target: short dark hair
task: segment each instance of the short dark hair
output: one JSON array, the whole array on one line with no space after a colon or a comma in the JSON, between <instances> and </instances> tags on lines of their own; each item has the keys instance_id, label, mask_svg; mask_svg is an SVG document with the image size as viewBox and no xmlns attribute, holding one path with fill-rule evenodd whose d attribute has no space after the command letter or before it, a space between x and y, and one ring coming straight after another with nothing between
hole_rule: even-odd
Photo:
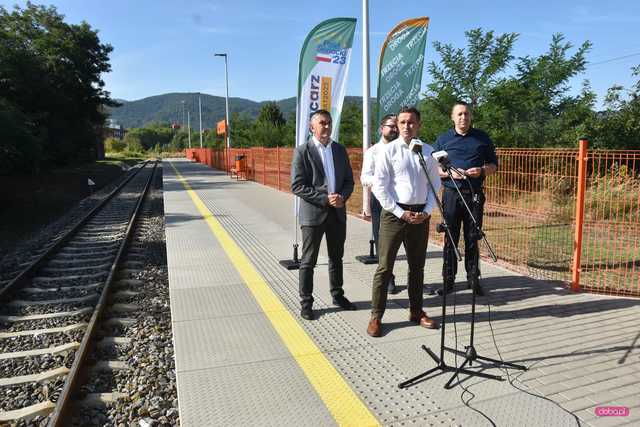
<instances>
[{"instance_id":1,"label":"short dark hair","mask_svg":"<svg viewBox=\"0 0 640 427\"><path fill-rule=\"evenodd\" d=\"M421 115L418 109L414 107L402 106L398 112L398 116L403 113L411 113L415 115L419 122L420 120L421 122Z\"/></svg>"},{"instance_id":2,"label":"short dark hair","mask_svg":"<svg viewBox=\"0 0 640 427\"><path fill-rule=\"evenodd\" d=\"M309 118L310 122L316 115L323 115L329 117L332 121L332 118L330 112L324 109L318 109L310 114Z\"/></svg>"},{"instance_id":3,"label":"short dark hair","mask_svg":"<svg viewBox=\"0 0 640 427\"><path fill-rule=\"evenodd\" d=\"M456 100L452 107L452 111L457 106L464 106L468 108L466 109L471 109L469 103L466 102L462 100Z\"/></svg>"},{"instance_id":4,"label":"short dark hair","mask_svg":"<svg viewBox=\"0 0 640 427\"><path fill-rule=\"evenodd\" d=\"M393 119L397 119L397 115L395 114L388 114L384 116L383 116L380 122L380 126L381 125L387 121Z\"/></svg>"}]
</instances>

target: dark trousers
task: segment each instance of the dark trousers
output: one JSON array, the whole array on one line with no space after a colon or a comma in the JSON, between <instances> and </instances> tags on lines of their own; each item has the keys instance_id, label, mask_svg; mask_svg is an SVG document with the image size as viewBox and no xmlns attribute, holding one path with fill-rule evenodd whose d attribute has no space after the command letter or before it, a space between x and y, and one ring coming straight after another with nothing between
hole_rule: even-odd
<instances>
[{"instance_id":1,"label":"dark trousers","mask_svg":"<svg viewBox=\"0 0 640 427\"><path fill-rule=\"evenodd\" d=\"M381 215L379 235L380 239L379 246L379 263L373 278L372 293L372 317L382 319L385 310L387 299L387 285L393 272L393 268L397 254L401 244L405 247L409 267L408 282L408 293L411 312L421 312L423 304L423 288L425 257L428 239L428 221L418 224L410 224L402 220L391 213L383 210Z\"/></svg>"},{"instance_id":2,"label":"dark trousers","mask_svg":"<svg viewBox=\"0 0 640 427\"><path fill-rule=\"evenodd\" d=\"M452 237L457 247L459 241L461 224L463 228L465 247L465 268L468 280L480 277L479 260L478 236L475 231L475 226L456 190L445 187L442 200L444 216L451 232ZM458 265L454 250L449 240L445 235L445 243L443 253L443 278L446 283L454 283ZM485 200L484 194L479 190L475 194L465 190L463 196L481 228L482 225L483 211Z\"/></svg>"},{"instance_id":3,"label":"dark trousers","mask_svg":"<svg viewBox=\"0 0 640 427\"><path fill-rule=\"evenodd\" d=\"M370 205L372 224L372 229L373 239L375 243L376 255L380 254L379 253L379 244L378 246L379 238L380 218L381 216L382 208L380 203L373 193L370 193Z\"/></svg>"},{"instance_id":4,"label":"dark trousers","mask_svg":"<svg viewBox=\"0 0 640 427\"><path fill-rule=\"evenodd\" d=\"M344 244L346 236L346 223L340 221L335 210L331 208L325 222L317 226L301 226L302 236L302 252L299 273L299 291L302 307L311 307L314 300L312 295L313 289L313 275L323 235L326 235L327 250L329 259L328 266L331 295L335 298L343 295L343 265L342 261L344 250Z\"/></svg>"}]
</instances>

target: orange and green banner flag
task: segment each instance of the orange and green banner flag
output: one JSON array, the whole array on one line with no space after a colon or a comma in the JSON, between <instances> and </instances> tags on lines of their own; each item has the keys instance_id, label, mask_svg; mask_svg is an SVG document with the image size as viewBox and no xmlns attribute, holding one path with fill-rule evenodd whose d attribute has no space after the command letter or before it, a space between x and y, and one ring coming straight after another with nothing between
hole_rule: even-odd
<instances>
[{"instance_id":1,"label":"orange and green banner flag","mask_svg":"<svg viewBox=\"0 0 640 427\"><path fill-rule=\"evenodd\" d=\"M378 113L376 126L385 115L395 113L403 106L415 106L418 101L421 85L427 31L429 20L428 16L406 20L397 25L388 35L382 47L379 64L377 99Z\"/></svg>"}]
</instances>

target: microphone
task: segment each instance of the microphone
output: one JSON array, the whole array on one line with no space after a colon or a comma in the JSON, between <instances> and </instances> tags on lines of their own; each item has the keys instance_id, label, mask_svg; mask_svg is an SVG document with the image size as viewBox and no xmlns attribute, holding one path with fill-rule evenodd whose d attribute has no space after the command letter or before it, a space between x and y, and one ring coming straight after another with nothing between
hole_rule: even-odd
<instances>
[{"instance_id":1,"label":"microphone","mask_svg":"<svg viewBox=\"0 0 640 427\"><path fill-rule=\"evenodd\" d=\"M448 159L448 154L446 151L442 150L440 151L434 152L432 153L432 157L439 162L442 162L444 158L445 159Z\"/></svg>"},{"instance_id":2,"label":"microphone","mask_svg":"<svg viewBox=\"0 0 640 427\"><path fill-rule=\"evenodd\" d=\"M409 150L417 154L422 154L423 144L419 139L412 139L409 145Z\"/></svg>"},{"instance_id":3,"label":"microphone","mask_svg":"<svg viewBox=\"0 0 640 427\"><path fill-rule=\"evenodd\" d=\"M448 153L444 150L440 150L442 151L433 152L432 155L433 158L440 163L441 166L445 169L449 168L452 166L450 161L448 158Z\"/></svg>"}]
</instances>

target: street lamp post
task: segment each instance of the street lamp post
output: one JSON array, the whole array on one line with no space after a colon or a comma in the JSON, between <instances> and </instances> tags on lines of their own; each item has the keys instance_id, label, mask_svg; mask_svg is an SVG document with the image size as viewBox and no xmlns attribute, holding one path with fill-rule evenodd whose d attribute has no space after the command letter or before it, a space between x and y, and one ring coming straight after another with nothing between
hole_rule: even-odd
<instances>
[{"instance_id":1,"label":"street lamp post","mask_svg":"<svg viewBox=\"0 0 640 427\"><path fill-rule=\"evenodd\" d=\"M189 148L191 148L191 136L190 119L190 111L187 111L188 132L188 140Z\"/></svg>"},{"instance_id":2,"label":"street lamp post","mask_svg":"<svg viewBox=\"0 0 640 427\"><path fill-rule=\"evenodd\" d=\"M203 140L202 121L202 116L201 101L201 97L199 93L199 119L200 139L200 148L203 148Z\"/></svg>"},{"instance_id":3,"label":"street lamp post","mask_svg":"<svg viewBox=\"0 0 640 427\"><path fill-rule=\"evenodd\" d=\"M225 84L226 88L225 107L225 128L227 139L226 143L227 149L230 149L231 144L230 141L230 131L229 102L228 69L228 63L227 59L228 57L227 53L215 53L214 56L224 57L225 63Z\"/></svg>"},{"instance_id":4,"label":"street lamp post","mask_svg":"<svg viewBox=\"0 0 640 427\"><path fill-rule=\"evenodd\" d=\"M185 100L183 100L181 101L182 105L182 116L181 129L185 128L184 127L185 115Z\"/></svg>"}]
</instances>

